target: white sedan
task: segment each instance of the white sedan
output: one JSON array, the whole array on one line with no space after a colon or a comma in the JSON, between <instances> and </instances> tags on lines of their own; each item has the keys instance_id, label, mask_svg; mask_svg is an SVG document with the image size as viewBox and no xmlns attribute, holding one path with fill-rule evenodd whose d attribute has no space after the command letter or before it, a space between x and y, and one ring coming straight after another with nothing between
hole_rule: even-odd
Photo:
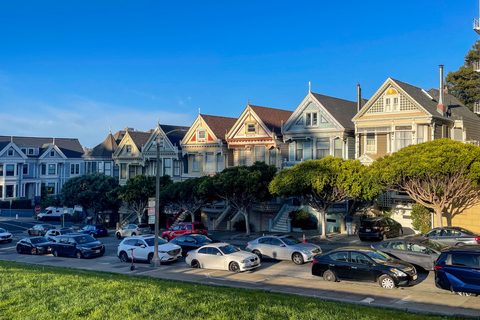
<instances>
[{"instance_id":1,"label":"white sedan","mask_svg":"<svg viewBox=\"0 0 480 320\"><path fill-rule=\"evenodd\" d=\"M251 270L260 266L260 260L257 255L244 251L243 251L236 247L227 243L213 243L188 252L186 256L186 263L194 268L202 268L213 269L228 270L233 272L237 272Z\"/></svg>"},{"instance_id":2,"label":"white sedan","mask_svg":"<svg viewBox=\"0 0 480 320\"><path fill-rule=\"evenodd\" d=\"M11 233L6 230L2 228L0 228L0 242L6 242L11 243L13 239L13 237Z\"/></svg>"}]
</instances>

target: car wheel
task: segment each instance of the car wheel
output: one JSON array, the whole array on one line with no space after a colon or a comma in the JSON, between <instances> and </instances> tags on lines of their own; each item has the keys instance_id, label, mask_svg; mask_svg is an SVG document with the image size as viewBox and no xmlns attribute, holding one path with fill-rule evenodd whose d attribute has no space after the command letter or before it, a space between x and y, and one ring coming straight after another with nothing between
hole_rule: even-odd
<instances>
[{"instance_id":1,"label":"car wheel","mask_svg":"<svg viewBox=\"0 0 480 320\"><path fill-rule=\"evenodd\" d=\"M260 260L262 259L262 256L259 250L253 250L252 253L256 255L257 255Z\"/></svg>"},{"instance_id":2,"label":"car wheel","mask_svg":"<svg viewBox=\"0 0 480 320\"><path fill-rule=\"evenodd\" d=\"M303 257L300 253L296 252L292 255L292 260L295 264L300 265L304 263L304 261Z\"/></svg>"},{"instance_id":3,"label":"car wheel","mask_svg":"<svg viewBox=\"0 0 480 320\"><path fill-rule=\"evenodd\" d=\"M121 262L128 262L128 257L127 253L122 251L120 254L119 258Z\"/></svg>"},{"instance_id":4,"label":"car wheel","mask_svg":"<svg viewBox=\"0 0 480 320\"><path fill-rule=\"evenodd\" d=\"M54 255L52 256L58 257L58 251L57 250L53 250L52 254Z\"/></svg>"},{"instance_id":5,"label":"car wheel","mask_svg":"<svg viewBox=\"0 0 480 320\"><path fill-rule=\"evenodd\" d=\"M164 240L167 242L169 242L169 240L168 236L164 236L163 239Z\"/></svg>"},{"instance_id":6,"label":"car wheel","mask_svg":"<svg viewBox=\"0 0 480 320\"><path fill-rule=\"evenodd\" d=\"M150 253L147 258L148 263L151 263L153 259L153 255L155 254L151 253Z\"/></svg>"},{"instance_id":7,"label":"car wheel","mask_svg":"<svg viewBox=\"0 0 480 320\"><path fill-rule=\"evenodd\" d=\"M379 279L379 285L383 288L387 289L391 289L395 288L395 283L391 277L387 275L383 274L385 275L380 276Z\"/></svg>"},{"instance_id":8,"label":"car wheel","mask_svg":"<svg viewBox=\"0 0 480 320\"><path fill-rule=\"evenodd\" d=\"M95 236L95 233L94 234L93 232L89 234L93 237Z\"/></svg>"},{"instance_id":9,"label":"car wheel","mask_svg":"<svg viewBox=\"0 0 480 320\"><path fill-rule=\"evenodd\" d=\"M387 234L384 233L380 240L387 240L388 238Z\"/></svg>"},{"instance_id":10,"label":"car wheel","mask_svg":"<svg viewBox=\"0 0 480 320\"><path fill-rule=\"evenodd\" d=\"M326 270L323 275L323 277L324 281L331 282L336 282L337 280L337 278L335 274L330 270Z\"/></svg>"},{"instance_id":11,"label":"car wheel","mask_svg":"<svg viewBox=\"0 0 480 320\"><path fill-rule=\"evenodd\" d=\"M82 259L83 257L82 253L79 251L77 251L75 257L78 259Z\"/></svg>"},{"instance_id":12,"label":"car wheel","mask_svg":"<svg viewBox=\"0 0 480 320\"><path fill-rule=\"evenodd\" d=\"M366 238L364 237L359 237L360 241L366 241Z\"/></svg>"},{"instance_id":13,"label":"car wheel","mask_svg":"<svg viewBox=\"0 0 480 320\"><path fill-rule=\"evenodd\" d=\"M201 267L200 263L196 260L192 260L191 264L192 268L201 268Z\"/></svg>"},{"instance_id":14,"label":"car wheel","mask_svg":"<svg viewBox=\"0 0 480 320\"><path fill-rule=\"evenodd\" d=\"M37 249L36 248L32 248L30 254L32 255L36 255L37 253Z\"/></svg>"},{"instance_id":15,"label":"car wheel","mask_svg":"<svg viewBox=\"0 0 480 320\"><path fill-rule=\"evenodd\" d=\"M122 238L120 233L117 232L116 235L117 239L121 240L120 239Z\"/></svg>"},{"instance_id":16,"label":"car wheel","mask_svg":"<svg viewBox=\"0 0 480 320\"><path fill-rule=\"evenodd\" d=\"M230 271L238 273L239 271L240 273L240 268L238 263L234 261L230 263L229 268Z\"/></svg>"},{"instance_id":17,"label":"car wheel","mask_svg":"<svg viewBox=\"0 0 480 320\"><path fill-rule=\"evenodd\" d=\"M21 248L17 246L16 249L16 250L20 255L22 252Z\"/></svg>"},{"instance_id":18,"label":"car wheel","mask_svg":"<svg viewBox=\"0 0 480 320\"><path fill-rule=\"evenodd\" d=\"M130 235L132 236L136 236L136 233L134 232Z\"/></svg>"},{"instance_id":19,"label":"car wheel","mask_svg":"<svg viewBox=\"0 0 480 320\"><path fill-rule=\"evenodd\" d=\"M466 244L462 242L458 242L460 243L456 243L455 246L456 247L463 246Z\"/></svg>"}]
</instances>

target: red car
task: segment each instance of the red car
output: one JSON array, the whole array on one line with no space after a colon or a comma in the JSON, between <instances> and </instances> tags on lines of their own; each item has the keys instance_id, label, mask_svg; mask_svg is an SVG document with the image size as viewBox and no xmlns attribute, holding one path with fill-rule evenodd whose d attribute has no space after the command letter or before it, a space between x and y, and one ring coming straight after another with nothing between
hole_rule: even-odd
<instances>
[{"instance_id":1,"label":"red car","mask_svg":"<svg viewBox=\"0 0 480 320\"><path fill-rule=\"evenodd\" d=\"M200 234L207 235L207 228L200 222L186 222L184 223L180 223L174 227L170 230L165 231L162 233L162 237L165 241L169 241L179 236L186 234Z\"/></svg>"}]
</instances>

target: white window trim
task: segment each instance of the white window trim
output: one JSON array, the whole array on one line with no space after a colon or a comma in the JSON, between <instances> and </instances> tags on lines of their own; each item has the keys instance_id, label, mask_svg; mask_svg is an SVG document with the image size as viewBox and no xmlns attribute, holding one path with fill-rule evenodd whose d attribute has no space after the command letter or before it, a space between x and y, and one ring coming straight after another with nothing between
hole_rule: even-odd
<instances>
[{"instance_id":1,"label":"white window trim","mask_svg":"<svg viewBox=\"0 0 480 320\"><path fill-rule=\"evenodd\" d=\"M313 112L313 111L311 112L305 112L305 127L313 127L318 126L319 120L319 113L317 112ZM316 119L317 123L315 124L313 124L313 115L316 114ZM309 114L310 116L310 124L308 124L307 119L307 115Z\"/></svg>"},{"instance_id":2,"label":"white window trim","mask_svg":"<svg viewBox=\"0 0 480 320\"><path fill-rule=\"evenodd\" d=\"M7 156L11 157L14 156L14 150L12 149L8 149L7 152Z\"/></svg>"},{"instance_id":3,"label":"white window trim","mask_svg":"<svg viewBox=\"0 0 480 320\"><path fill-rule=\"evenodd\" d=\"M257 132L257 126L255 122L246 122L245 125L245 133L248 134L256 134ZM247 129L249 129L249 125L253 125L254 129L254 131L252 132Z\"/></svg>"},{"instance_id":4,"label":"white window trim","mask_svg":"<svg viewBox=\"0 0 480 320\"><path fill-rule=\"evenodd\" d=\"M377 152L377 134L374 134L374 150L367 150L368 146L367 142L368 140L368 135L366 135L364 136L365 140L365 151L364 153L372 154L376 154Z\"/></svg>"}]
</instances>

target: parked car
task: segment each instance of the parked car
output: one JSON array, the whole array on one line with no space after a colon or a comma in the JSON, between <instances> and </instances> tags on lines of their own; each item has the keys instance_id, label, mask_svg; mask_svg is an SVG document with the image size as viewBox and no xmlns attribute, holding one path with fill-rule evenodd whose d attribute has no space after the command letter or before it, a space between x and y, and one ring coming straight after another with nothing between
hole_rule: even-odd
<instances>
[{"instance_id":1,"label":"parked car","mask_svg":"<svg viewBox=\"0 0 480 320\"><path fill-rule=\"evenodd\" d=\"M434 240L443 244L447 246L453 246L465 244L480 244L480 235L474 233L464 228L458 227L444 227L442 228L435 228L431 230L423 236L429 239Z\"/></svg>"},{"instance_id":2,"label":"parked car","mask_svg":"<svg viewBox=\"0 0 480 320\"><path fill-rule=\"evenodd\" d=\"M251 270L260 266L260 260L258 256L249 252L240 250L238 247L225 243L213 243L188 252L186 256L185 262L194 268L201 268L225 270L236 272Z\"/></svg>"},{"instance_id":3,"label":"parked car","mask_svg":"<svg viewBox=\"0 0 480 320\"><path fill-rule=\"evenodd\" d=\"M149 262L150 263L153 258L155 245L154 245L155 235L141 235L139 236L134 236L124 239L118 246L117 255L122 262L131 261L132 253L133 248L133 259L136 261L140 260ZM162 239L158 238L158 251L159 257L161 262L169 262L176 261L182 257L182 250L180 246L166 242Z\"/></svg>"},{"instance_id":4,"label":"parked car","mask_svg":"<svg viewBox=\"0 0 480 320\"><path fill-rule=\"evenodd\" d=\"M7 230L0 228L0 242L6 242L11 243L13 240L13 235Z\"/></svg>"},{"instance_id":5,"label":"parked car","mask_svg":"<svg viewBox=\"0 0 480 320\"><path fill-rule=\"evenodd\" d=\"M26 238L20 240L16 245L16 249L19 254L25 253L32 254L32 255L50 253L51 251L51 242L46 239L45 237L41 236Z\"/></svg>"},{"instance_id":6,"label":"parked car","mask_svg":"<svg viewBox=\"0 0 480 320\"><path fill-rule=\"evenodd\" d=\"M72 256L78 258L86 258L98 256L102 256L105 252L105 247L102 242L99 241L89 235L81 234L72 234L66 235L57 236L57 241L51 244L51 249L52 253L55 257L60 256Z\"/></svg>"},{"instance_id":7,"label":"parked car","mask_svg":"<svg viewBox=\"0 0 480 320\"><path fill-rule=\"evenodd\" d=\"M480 295L480 245L466 245L459 247L452 247L448 250L443 252L435 265L435 283L438 288L455 292L461 295Z\"/></svg>"},{"instance_id":8,"label":"parked car","mask_svg":"<svg viewBox=\"0 0 480 320\"><path fill-rule=\"evenodd\" d=\"M107 236L108 236L108 231L104 225L100 224L96 224L92 225L87 225L78 230L78 233L87 234L88 234L94 237Z\"/></svg>"},{"instance_id":9,"label":"parked car","mask_svg":"<svg viewBox=\"0 0 480 320\"><path fill-rule=\"evenodd\" d=\"M376 217L372 218L369 218L362 221L359 230L359 238L362 242L368 239L385 240L389 238L398 237L403 235L403 229L401 224L390 218L386 217Z\"/></svg>"},{"instance_id":10,"label":"parked car","mask_svg":"<svg viewBox=\"0 0 480 320\"><path fill-rule=\"evenodd\" d=\"M280 260L291 260L298 265L312 261L314 257L322 252L320 246L310 243L304 243L288 234L286 235L274 235L264 236L247 243L246 250L256 254L261 259L266 258Z\"/></svg>"},{"instance_id":11,"label":"parked car","mask_svg":"<svg viewBox=\"0 0 480 320\"><path fill-rule=\"evenodd\" d=\"M35 225L31 228L28 229L28 235L37 236L44 236L47 232L48 230L55 229L56 227L50 224L39 224Z\"/></svg>"},{"instance_id":12,"label":"parked car","mask_svg":"<svg viewBox=\"0 0 480 320\"><path fill-rule=\"evenodd\" d=\"M163 232L161 237L166 241L169 241L181 235L190 234L200 234L207 235L208 231L206 227L200 222L183 222L185 223L180 223L172 228L172 230L168 230Z\"/></svg>"},{"instance_id":13,"label":"parked car","mask_svg":"<svg viewBox=\"0 0 480 320\"><path fill-rule=\"evenodd\" d=\"M408 236L392 239L382 241L382 242L371 245L372 248L386 253L393 257L410 263L416 266L419 266L426 270L434 270L435 263L440 255L442 250L446 249L447 247L440 243L417 235Z\"/></svg>"},{"instance_id":14,"label":"parked car","mask_svg":"<svg viewBox=\"0 0 480 320\"><path fill-rule=\"evenodd\" d=\"M374 249L361 247L346 247L333 250L325 254L315 257L312 266L312 274L323 277L324 281L334 282L340 280L350 280L378 282L381 287L389 289L399 286L412 285L417 279L417 273L415 267L409 263L396 259L394 259L383 253Z\"/></svg>"},{"instance_id":15,"label":"parked car","mask_svg":"<svg viewBox=\"0 0 480 320\"><path fill-rule=\"evenodd\" d=\"M222 241L214 239L202 234L190 234L188 235L182 235L171 240L170 243L178 245L182 248L182 252L186 254L189 251L194 250L211 243L218 243Z\"/></svg>"},{"instance_id":16,"label":"parked car","mask_svg":"<svg viewBox=\"0 0 480 320\"><path fill-rule=\"evenodd\" d=\"M121 239L125 237L140 235L145 234L151 234L152 230L148 224L142 224L129 224L117 230L116 230L115 234L118 239Z\"/></svg>"},{"instance_id":17,"label":"parked car","mask_svg":"<svg viewBox=\"0 0 480 320\"><path fill-rule=\"evenodd\" d=\"M44 234L48 241L55 242L58 236L63 235L77 234L77 233L74 229L70 228L61 228L59 229L52 229L46 232L48 233Z\"/></svg>"}]
</instances>

